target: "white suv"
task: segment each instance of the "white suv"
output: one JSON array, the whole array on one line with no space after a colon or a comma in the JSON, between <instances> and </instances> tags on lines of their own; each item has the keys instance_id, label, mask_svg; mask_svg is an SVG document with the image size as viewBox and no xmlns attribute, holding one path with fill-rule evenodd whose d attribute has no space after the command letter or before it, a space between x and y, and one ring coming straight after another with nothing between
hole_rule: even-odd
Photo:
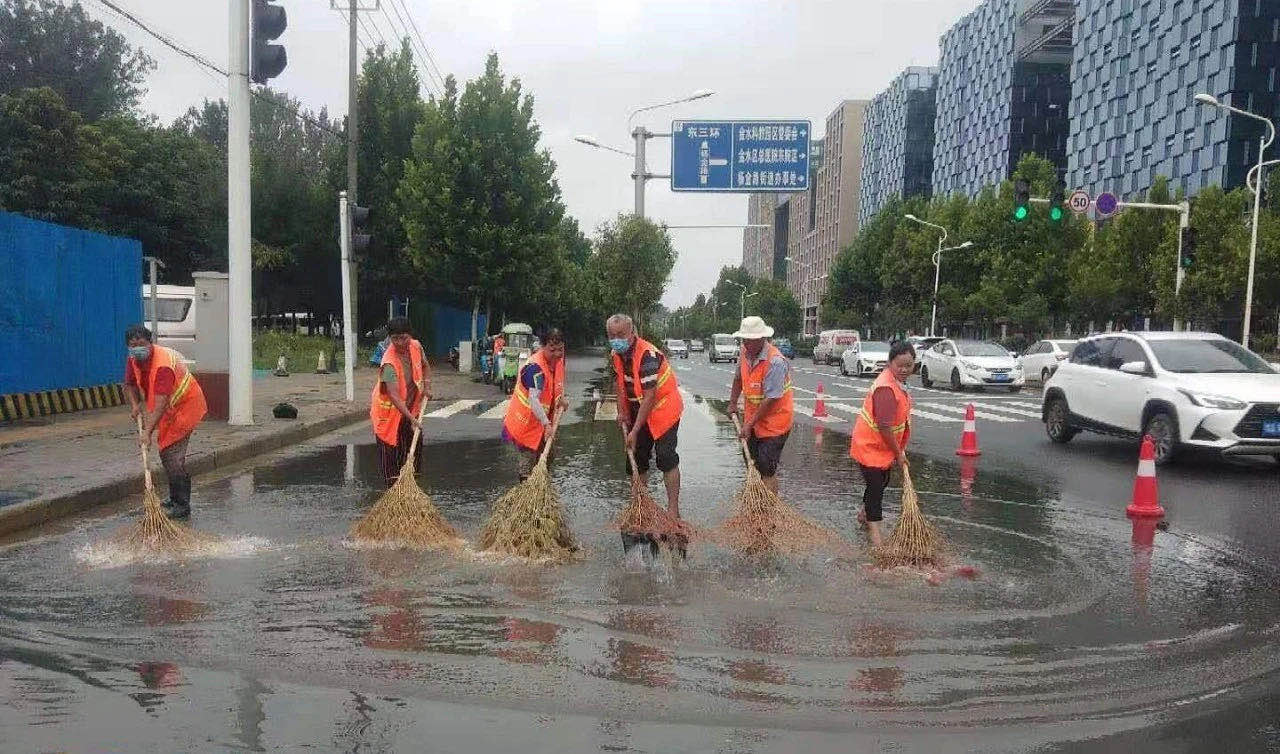
<instances>
[{"instance_id":1,"label":"white suv","mask_svg":"<svg viewBox=\"0 0 1280 754\"><path fill-rule=\"evenodd\" d=\"M1135 438L1147 433L1154 439L1157 465L1171 462L1182 448L1195 447L1232 455L1270 455L1280 459L1280 374L1255 354L1218 334L1178 332L1109 333L1083 339L1046 383L1041 414L1050 440L1064 444L1082 430Z\"/></svg>"}]
</instances>

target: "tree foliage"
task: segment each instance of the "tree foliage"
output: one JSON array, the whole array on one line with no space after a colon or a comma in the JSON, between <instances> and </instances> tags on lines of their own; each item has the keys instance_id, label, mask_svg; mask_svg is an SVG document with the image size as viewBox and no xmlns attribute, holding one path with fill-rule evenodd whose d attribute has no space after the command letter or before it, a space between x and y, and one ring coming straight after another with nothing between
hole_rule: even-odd
<instances>
[{"instance_id":1,"label":"tree foliage","mask_svg":"<svg viewBox=\"0 0 1280 754\"><path fill-rule=\"evenodd\" d=\"M601 300L606 307L630 315L640 325L656 311L676 259L676 253L666 228L642 217L620 214L613 222L604 224L595 235L595 254L589 265L599 285Z\"/></svg>"}]
</instances>

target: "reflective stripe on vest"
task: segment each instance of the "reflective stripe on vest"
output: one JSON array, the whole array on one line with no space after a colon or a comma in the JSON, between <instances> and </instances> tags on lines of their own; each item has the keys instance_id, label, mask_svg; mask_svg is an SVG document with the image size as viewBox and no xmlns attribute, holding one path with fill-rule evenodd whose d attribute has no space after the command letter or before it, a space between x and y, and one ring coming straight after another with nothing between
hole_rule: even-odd
<instances>
[{"instance_id":1,"label":"reflective stripe on vest","mask_svg":"<svg viewBox=\"0 0 1280 754\"><path fill-rule=\"evenodd\" d=\"M625 364L617 353L612 354L619 400L632 399L636 401L643 400L644 389L641 383L639 368L645 354L654 352L661 360L662 364L654 384L655 398L646 422L652 437L658 438L678 422L683 410L683 400L679 392L678 382L670 363L657 348L642 338L636 337L631 352L630 364Z\"/></svg>"},{"instance_id":2,"label":"reflective stripe on vest","mask_svg":"<svg viewBox=\"0 0 1280 754\"><path fill-rule=\"evenodd\" d=\"M912 400L891 372L886 369L876 378L866 396L855 420L850 442L849 455L865 467L887 468L893 464L896 456L889 448L881 434L881 428L874 419L874 394L879 388L886 387L893 391L897 404L896 422L888 428L900 448L904 449L910 438L910 416Z\"/></svg>"}]
</instances>

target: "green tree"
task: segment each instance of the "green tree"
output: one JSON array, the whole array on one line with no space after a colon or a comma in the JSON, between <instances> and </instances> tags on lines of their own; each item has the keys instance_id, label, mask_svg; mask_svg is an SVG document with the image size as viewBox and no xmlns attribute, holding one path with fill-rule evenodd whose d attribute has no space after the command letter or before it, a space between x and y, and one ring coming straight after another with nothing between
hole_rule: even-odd
<instances>
[{"instance_id":1,"label":"green tree","mask_svg":"<svg viewBox=\"0 0 1280 754\"><path fill-rule=\"evenodd\" d=\"M412 156L406 163L398 194L409 253L419 271L433 283L438 293L460 297L472 304L472 337L478 336L477 322L482 300L490 295L515 303L531 296L543 279L541 272L547 251L554 246L563 210L549 152L537 148L541 131L533 119L533 97L523 93L519 79L505 80L495 53L489 55L483 76L468 83L461 97L451 76L440 99L429 103L413 140Z\"/></svg>"},{"instance_id":2,"label":"green tree","mask_svg":"<svg viewBox=\"0 0 1280 754\"><path fill-rule=\"evenodd\" d=\"M666 228L642 217L620 214L613 222L604 224L597 232L591 270L600 288L602 305L609 313L622 312L631 315L639 328L656 311L676 259L676 253Z\"/></svg>"},{"instance_id":3,"label":"green tree","mask_svg":"<svg viewBox=\"0 0 1280 754\"><path fill-rule=\"evenodd\" d=\"M761 316L775 331L778 336L794 336L800 331L802 314L800 304L784 282L770 279L756 279L753 292L757 294L747 300L747 313Z\"/></svg>"},{"instance_id":4,"label":"green tree","mask_svg":"<svg viewBox=\"0 0 1280 754\"><path fill-rule=\"evenodd\" d=\"M135 106L142 92L142 81L155 64L142 51L133 49L120 34L87 16L78 1L69 5L53 0L0 0L0 93L11 93L18 89L48 87L57 92L68 108L77 112L90 122L107 115L126 112Z\"/></svg>"}]
</instances>

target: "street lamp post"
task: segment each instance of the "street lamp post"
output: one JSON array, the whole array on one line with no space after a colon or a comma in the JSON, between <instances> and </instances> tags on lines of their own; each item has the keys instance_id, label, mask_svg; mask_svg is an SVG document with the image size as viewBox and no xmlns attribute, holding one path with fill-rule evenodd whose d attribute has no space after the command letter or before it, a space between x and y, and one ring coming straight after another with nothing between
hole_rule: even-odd
<instances>
[{"instance_id":1,"label":"street lamp post","mask_svg":"<svg viewBox=\"0 0 1280 754\"><path fill-rule=\"evenodd\" d=\"M1255 193L1252 221L1251 242L1246 287L1243 325L1241 343L1245 348L1249 348L1251 311L1258 235L1261 191L1265 152L1275 138L1276 130L1271 120L1263 116L1222 103L1213 96L1206 93L1195 94L1195 99L1198 103L1219 108L1260 121L1266 126L1260 142L1257 170L1258 189Z\"/></svg>"},{"instance_id":2,"label":"street lamp post","mask_svg":"<svg viewBox=\"0 0 1280 754\"><path fill-rule=\"evenodd\" d=\"M937 301L940 278L940 265L942 254L947 251L966 249L973 246L972 242L967 242L953 247L943 248L943 244L947 238L948 232L945 227L919 219L913 214L904 214L905 219L937 229L941 232L932 260L935 266L935 280L933 292L931 318L929 332L930 337L935 336L936 324Z\"/></svg>"},{"instance_id":3,"label":"street lamp post","mask_svg":"<svg viewBox=\"0 0 1280 754\"><path fill-rule=\"evenodd\" d=\"M808 293L809 284L812 280L821 279L811 277L808 273L814 262L800 262L788 256L783 259L789 263L795 263L803 271L801 279L802 317L802 336L808 337L807 325Z\"/></svg>"},{"instance_id":4,"label":"street lamp post","mask_svg":"<svg viewBox=\"0 0 1280 754\"><path fill-rule=\"evenodd\" d=\"M633 157L633 171L631 175L634 182L634 214L639 217L645 217L645 182L652 178L669 178L670 174L655 174L647 172L646 159L646 143L649 138L663 137L670 138L671 133L656 133L649 131L642 125L631 128L631 123L639 113L705 98L715 94L712 90L700 89L685 97L632 110L628 118L628 127L634 142L634 151L629 152L602 144L592 137L583 135L575 136L576 141L594 147Z\"/></svg>"}]
</instances>

